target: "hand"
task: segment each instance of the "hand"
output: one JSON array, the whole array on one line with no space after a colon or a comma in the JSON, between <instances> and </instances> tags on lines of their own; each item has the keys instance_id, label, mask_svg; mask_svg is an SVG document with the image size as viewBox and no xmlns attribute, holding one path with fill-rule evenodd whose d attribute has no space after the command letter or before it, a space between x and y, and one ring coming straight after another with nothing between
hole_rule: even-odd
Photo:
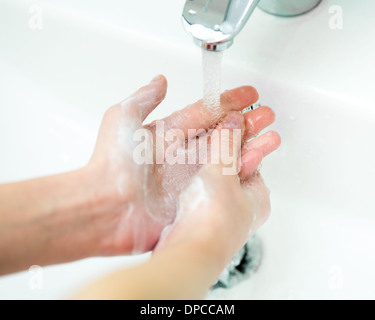
<instances>
[{"instance_id":1,"label":"hand","mask_svg":"<svg viewBox=\"0 0 375 320\"><path fill-rule=\"evenodd\" d=\"M163 229L174 221L179 204L181 193L200 169L200 165L162 165L152 164L139 165L134 162L133 153L139 144L133 140L134 133L140 129L149 129L155 141L158 134L154 123L144 127L143 123L147 117L165 98L167 86L165 78L160 76L121 103L110 108L105 114L94 153L88 167L97 180L94 205L103 209L103 213L96 222L95 228L99 225L103 234L100 246L100 254L111 255L148 251L154 248ZM258 94L253 87L243 87L223 93L221 100L222 105L220 109L214 111L205 107L202 100L163 120L164 130L179 129L185 134L185 139L189 139L189 129L202 129L207 130L213 128L232 111L239 111L258 101ZM278 147L278 135L272 132L243 145L242 165L240 176L246 182L264 157ZM274 121L274 112L266 106L244 115L244 138L248 138L258 133ZM165 146L171 143L165 141Z\"/></svg>"},{"instance_id":2,"label":"hand","mask_svg":"<svg viewBox=\"0 0 375 320\"><path fill-rule=\"evenodd\" d=\"M94 256L126 254L133 252L143 252L153 249L164 227L174 221L182 197L185 189L200 170L200 165L136 164L133 157L139 143L134 141L133 136L136 131L147 129L154 140L160 139L160 133L155 123L143 127L143 122L149 114L165 97L167 84L164 77L159 76L151 83L137 92L122 103L110 108L105 115L93 157L86 167L72 172L8 184L0 185L0 275L25 270L31 265L38 265L42 266L73 261ZM214 129L229 112L239 111L258 101L258 95L253 87L243 87L223 93L221 100L221 109L211 110L200 101L178 112L163 120L165 130L181 129L180 142L197 142L197 138L189 135L189 129ZM242 166L240 176L244 181L251 175L263 157L276 148L278 135L272 132L242 145ZM245 139L259 132L274 121L274 113L266 106L245 115ZM170 146L171 142L164 139L151 153L154 158L161 146ZM209 144L206 151L213 147ZM163 159L167 155L161 152ZM188 152L184 145L183 152Z\"/></svg>"},{"instance_id":3,"label":"hand","mask_svg":"<svg viewBox=\"0 0 375 320\"><path fill-rule=\"evenodd\" d=\"M222 108L214 114L200 102L176 113L163 121L167 128L179 128L184 131L182 139L190 139L188 129L201 128L216 128L214 132L202 133L199 138L209 138L207 149L210 160L207 165L191 167L183 165L177 169L173 166L153 166L147 175L159 193L153 200L165 199L165 194L169 200L164 202L164 208L173 208L174 223L164 229L152 258L145 263L132 269L121 270L102 278L80 291L75 298L86 299L193 299L202 298L232 258L251 236L266 220L270 211L269 193L259 173L256 169L264 157L279 147L281 139L277 133L270 132L249 142L244 142L258 133L274 121L274 114L271 109L264 107L243 115L237 112L258 99L256 92L252 87L246 87L226 92L222 97ZM134 201L134 193L121 193L125 196L119 201L137 203L141 221L149 221L151 226L156 224L155 215L150 216L144 208L148 198L144 196L143 189L135 191L143 195L140 202ZM178 172L186 178L184 183L173 180L169 184L164 181ZM234 174L228 175L227 166L234 163L238 165ZM225 144L233 151L233 158L221 150ZM152 130L154 138L160 134L155 128L155 123L145 127ZM132 186L120 184L121 191ZM240 133L239 139L235 139L235 131ZM168 215L160 211L161 219ZM147 239L148 233L140 233ZM251 99L246 99L247 94L251 95ZM135 223L138 216L133 215ZM99 155L96 161L102 161ZM133 168L132 172L138 172ZM242 163L238 161L241 157Z\"/></svg>"},{"instance_id":4,"label":"hand","mask_svg":"<svg viewBox=\"0 0 375 320\"><path fill-rule=\"evenodd\" d=\"M251 169L259 165L264 155L276 150L280 144L280 137L275 133L270 133L256 139L242 147L241 142L230 136L228 143L235 151L236 158L241 157L241 150L246 152L246 162L242 163L241 179L235 175L224 175L223 170L229 162L220 155L221 162L217 165L209 164L203 167L197 175L193 178L191 184L180 194L180 209L177 215L176 223L165 230L155 252L156 254L169 247L184 243L196 239L200 239L202 246L216 258L219 272L224 268L255 232L268 218L270 211L270 205L269 192L257 170L252 173ZM241 129L243 133L246 130L243 115L231 112L218 127L220 134L225 130ZM217 157L221 151L217 147L213 152ZM221 139L217 135L214 139Z\"/></svg>"}]
</instances>

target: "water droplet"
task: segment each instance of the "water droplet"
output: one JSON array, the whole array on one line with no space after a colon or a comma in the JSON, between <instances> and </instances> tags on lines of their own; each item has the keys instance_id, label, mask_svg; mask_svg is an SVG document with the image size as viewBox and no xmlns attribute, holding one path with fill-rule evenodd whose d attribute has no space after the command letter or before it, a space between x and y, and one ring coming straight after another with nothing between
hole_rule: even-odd
<instances>
[{"instance_id":1,"label":"water droplet","mask_svg":"<svg viewBox=\"0 0 375 320\"><path fill-rule=\"evenodd\" d=\"M221 27L221 31L225 34L229 34L233 32L234 27L228 22L227 21L223 23Z\"/></svg>"},{"instance_id":2,"label":"water droplet","mask_svg":"<svg viewBox=\"0 0 375 320\"><path fill-rule=\"evenodd\" d=\"M197 13L195 10L191 9L189 11L190 16L191 15L196 15Z\"/></svg>"}]
</instances>

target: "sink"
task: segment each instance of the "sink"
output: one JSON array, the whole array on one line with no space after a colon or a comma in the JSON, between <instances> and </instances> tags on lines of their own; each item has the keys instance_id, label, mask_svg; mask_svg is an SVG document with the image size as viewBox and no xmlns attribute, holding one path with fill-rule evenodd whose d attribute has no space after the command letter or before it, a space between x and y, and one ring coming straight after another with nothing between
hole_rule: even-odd
<instances>
[{"instance_id":1,"label":"sink","mask_svg":"<svg viewBox=\"0 0 375 320\"><path fill-rule=\"evenodd\" d=\"M290 19L274 17L257 10L231 49L225 52L223 70L223 90L249 84L258 88L262 104L271 106L277 114L277 122L271 127L282 135L283 144L279 151L264 161L261 170L272 193L272 218L259 232L263 248L262 264L250 279L229 290L217 290L207 296L213 299L375 299L375 204L372 200L375 180L375 93L373 89L375 44L365 31L375 27L372 14L375 10L375 2L363 0L360 4L347 0L340 1L344 16L342 31L329 28L330 8L337 1L325 0L318 8L306 15ZM102 116L106 109L126 97L157 74L165 74L170 82L167 100L151 115L150 121L165 116L202 97L201 54L184 31L180 22L184 0L165 0L162 7L153 0L134 1L130 4L119 0L100 1L96 0L37 1L43 17L42 29L30 29L30 21L35 13L34 1L20 0L0 0L0 18L2 25L0 32L0 104L0 183L69 171L85 165L91 156ZM139 263L150 257L146 255L134 257L94 258L68 264L43 268L43 289L34 291L30 284L30 272L25 272L0 278L0 299L50 299L63 298L84 283L106 272Z\"/></svg>"}]
</instances>

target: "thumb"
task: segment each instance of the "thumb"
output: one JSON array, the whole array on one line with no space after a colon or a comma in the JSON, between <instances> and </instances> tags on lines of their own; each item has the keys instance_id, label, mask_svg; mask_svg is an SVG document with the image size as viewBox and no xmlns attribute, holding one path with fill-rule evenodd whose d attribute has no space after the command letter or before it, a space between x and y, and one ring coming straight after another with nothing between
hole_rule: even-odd
<instances>
[{"instance_id":1,"label":"thumb","mask_svg":"<svg viewBox=\"0 0 375 320\"><path fill-rule=\"evenodd\" d=\"M167 90L167 81L165 77L161 75L158 75L147 85L141 88L128 98L121 102L122 111L127 117L139 119L142 124L149 115L165 98Z\"/></svg>"},{"instance_id":2,"label":"thumb","mask_svg":"<svg viewBox=\"0 0 375 320\"><path fill-rule=\"evenodd\" d=\"M241 166L241 153L242 141L245 130L245 125L243 116L237 112L233 112L228 114L224 121L211 133L211 160L209 166L211 170L220 171L223 176L236 176L239 174Z\"/></svg>"}]
</instances>

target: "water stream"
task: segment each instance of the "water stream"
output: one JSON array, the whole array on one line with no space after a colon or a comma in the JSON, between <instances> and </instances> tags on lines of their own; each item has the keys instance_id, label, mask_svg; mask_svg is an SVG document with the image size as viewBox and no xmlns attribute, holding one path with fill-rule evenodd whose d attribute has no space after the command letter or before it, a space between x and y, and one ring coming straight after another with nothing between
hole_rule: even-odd
<instances>
[{"instance_id":1,"label":"water stream","mask_svg":"<svg viewBox=\"0 0 375 320\"><path fill-rule=\"evenodd\" d=\"M203 50L202 54L203 68L203 90L204 104L209 108L214 110L220 108L221 79L222 75L221 76L222 66L223 52L215 52Z\"/></svg>"}]
</instances>

